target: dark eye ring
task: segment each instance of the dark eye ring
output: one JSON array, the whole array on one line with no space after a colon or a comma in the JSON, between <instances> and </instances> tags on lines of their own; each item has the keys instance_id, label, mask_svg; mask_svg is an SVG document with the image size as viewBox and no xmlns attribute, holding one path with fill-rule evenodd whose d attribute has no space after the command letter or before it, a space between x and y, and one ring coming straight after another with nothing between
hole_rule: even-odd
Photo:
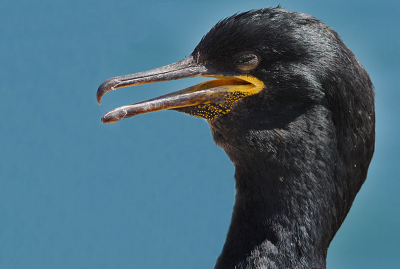
<instances>
[{"instance_id":1,"label":"dark eye ring","mask_svg":"<svg viewBox=\"0 0 400 269\"><path fill-rule=\"evenodd\" d=\"M236 61L235 63L238 69L244 72L248 72L253 70L257 67L261 60L261 58L256 54L252 52L245 52L238 54L236 57Z\"/></svg>"}]
</instances>

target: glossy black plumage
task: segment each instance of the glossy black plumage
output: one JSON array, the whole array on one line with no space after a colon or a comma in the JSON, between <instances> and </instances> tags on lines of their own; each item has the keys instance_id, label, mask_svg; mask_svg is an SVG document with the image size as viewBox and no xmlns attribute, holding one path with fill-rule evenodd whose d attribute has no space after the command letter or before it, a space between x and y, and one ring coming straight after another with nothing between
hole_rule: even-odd
<instances>
[{"instance_id":1,"label":"glossy black plumage","mask_svg":"<svg viewBox=\"0 0 400 269\"><path fill-rule=\"evenodd\" d=\"M244 97L237 101L225 112L208 121L215 141L227 154L235 166L236 195L232 219L224 248L214 268L325 268L327 250L332 239L344 220L357 193L365 180L374 149L374 131L375 127L373 86L366 71L333 30L310 15L288 11L280 8L268 8L237 14L221 21L206 34L191 55L196 65L203 66L208 70L216 70L224 76L243 75L254 77L264 82L264 88L259 93ZM235 55L248 51L262 58L256 68L249 71L239 70ZM174 108L179 111L192 114L200 108L196 105ZM101 87L101 93L108 91Z\"/></svg>"}]
</instances>

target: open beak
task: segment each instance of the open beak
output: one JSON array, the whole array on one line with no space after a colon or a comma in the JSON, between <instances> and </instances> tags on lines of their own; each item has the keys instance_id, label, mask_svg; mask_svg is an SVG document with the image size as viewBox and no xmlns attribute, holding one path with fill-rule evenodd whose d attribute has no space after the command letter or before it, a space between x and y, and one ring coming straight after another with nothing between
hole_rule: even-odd
<instances>
[{"instance_id":1,"label":"open beak","mask_svg":"<svg viewBox=\"0 0 400 269\"><path fill-rule=\"evenodd\" d=\"M235 102L246 96L255 94L261 91L264 87L264 83L252 76L240 74L241 75L232 75L215 72L211 66L196 63L191 55L190 57L172 64L151 70L129 75L114 77L103 82L98 89L96 97L99 104L103 95L110 91L123 87L165 81L173 80L198 76L216 78L179 91L174 92L144 101L120 107L106 113L101 119L103 123L110 123L117 122L123 119L137 115L150 112L167 109L177 109L191 107L199 109L193 109L194 112L190 114L210 120L221 114L227 113Z\"/></svg>"}]
</instances>

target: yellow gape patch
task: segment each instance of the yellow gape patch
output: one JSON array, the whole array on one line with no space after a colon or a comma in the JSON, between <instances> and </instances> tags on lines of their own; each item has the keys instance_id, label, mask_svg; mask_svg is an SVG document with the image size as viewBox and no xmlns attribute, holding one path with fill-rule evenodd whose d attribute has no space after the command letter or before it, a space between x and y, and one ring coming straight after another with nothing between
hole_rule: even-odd
<instances>
[{"instance_id":1,"label":"yellow gape patch","mask_svg":"<svg viewBox=\"0 0 400 269\"><path fill-rule=\"evenodd\" d=\"M179 109L178 110L193 116L203 118L207 120L212 120L217 117L225 114L229 112L235 103L245 97L259 93L264 87L264 83L260 80L252 76L245 75L234 77L215 77L218 79L209 81L203 82L193 87L193 88L190 92L210 91L209 96L210 100L201 104L185 108Z\"/></svg>"}]
</instances>

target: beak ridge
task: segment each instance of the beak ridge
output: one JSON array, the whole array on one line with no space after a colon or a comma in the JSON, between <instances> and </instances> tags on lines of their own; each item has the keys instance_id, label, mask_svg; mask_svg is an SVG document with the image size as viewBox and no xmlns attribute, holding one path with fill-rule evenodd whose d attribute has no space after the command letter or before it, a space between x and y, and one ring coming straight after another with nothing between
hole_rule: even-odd
<instances>
[{"instance_id":1,"label":"beak ridge","mask_svg":"<svg viewBox=\"0 0 400 269\"><path fill-rule=\"evenodd\" d=\"M150 70L129 75L120 76L111 78L102 83L99 87L96 95L97 101L100 104L102 97L108 92L122 87L140 85L150 83L173 80L192 77L202 75L207 73L208 69L204 65L200 65L195 62L192 56L185 59L165 66Z\"/></svg>"}]
</instances>

